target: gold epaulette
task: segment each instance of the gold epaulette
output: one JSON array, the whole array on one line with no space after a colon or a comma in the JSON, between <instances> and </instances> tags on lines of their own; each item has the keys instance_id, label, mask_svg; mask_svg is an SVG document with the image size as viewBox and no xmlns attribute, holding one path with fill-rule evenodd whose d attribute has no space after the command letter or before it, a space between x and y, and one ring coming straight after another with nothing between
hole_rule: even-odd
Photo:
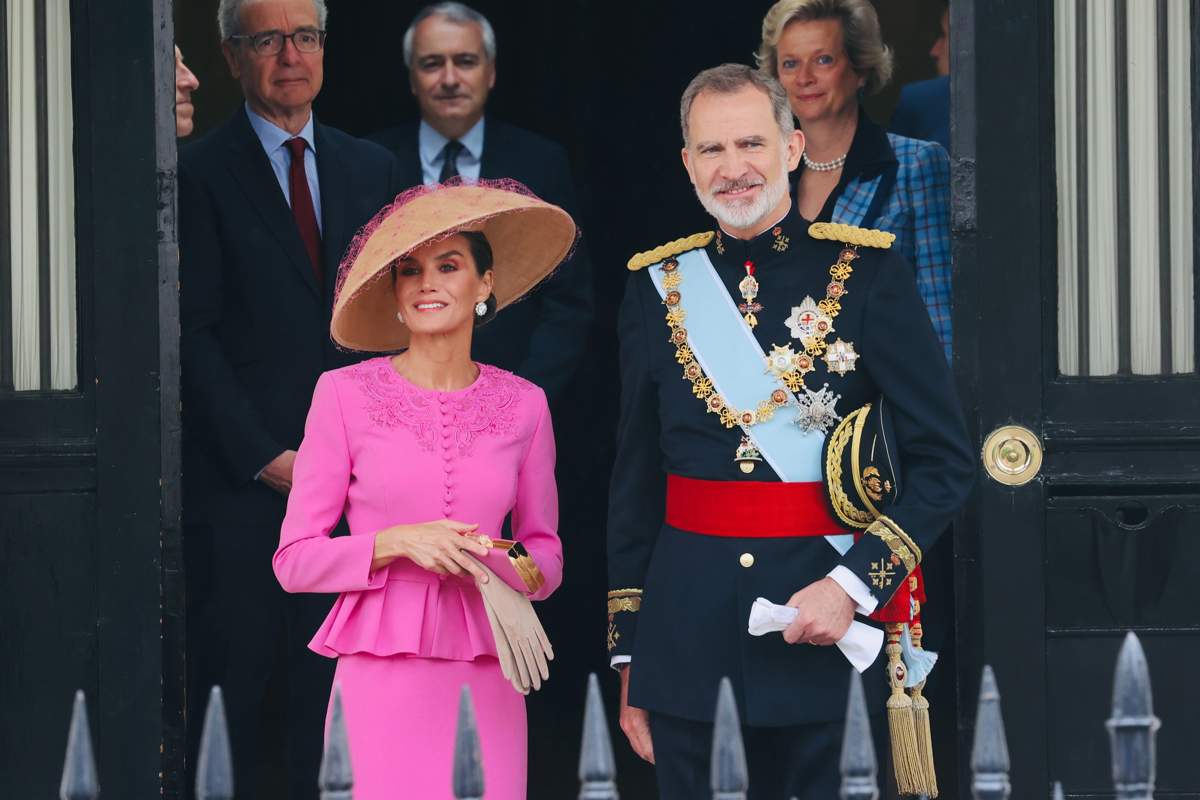
<instances>
[{"instance_id":1,"label":"gold epaulette","mask_svg":"<svg viewBox=\"0 0 1200 800\"><path fill-rule=\"evenodd\" d=\"M808 231L811 237L816 239L836 241L851 245L862 246L885 249L889 249L896 238L895 234L875 229L867 229L845 224L819 222L810 225Z\"/></svg>"},{"instance_id":2,"label":"gold epaulette","mask_svg":"<svg viewBox=\"0 0 1200 800\"><path fill-rule=\"evenodd\" d=\"M707 246L714 236L714 232L708 231L675 240L648 251L642 252L635 255L628 261L627 268L631 271L636 271L687 251Z\"/></svg>"}]
</instances>

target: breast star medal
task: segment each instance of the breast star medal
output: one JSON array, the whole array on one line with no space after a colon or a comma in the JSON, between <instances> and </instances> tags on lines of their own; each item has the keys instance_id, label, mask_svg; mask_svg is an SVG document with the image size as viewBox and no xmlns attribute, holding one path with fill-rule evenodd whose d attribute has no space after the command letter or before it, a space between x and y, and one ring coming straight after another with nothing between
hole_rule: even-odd
<instances>
[{"instance_id":1,"label":"breast star medal","mask_svg":"<svg viewBox=\"0 0 1200 800\"><path fill-rule=\"evenodd\" d=\"M846 342L838 338L833 344L829 345L823 357L829 371L844 377L847 372L854 371L856 367L856 362L859 357L855 350L852 342Z\"/></svg>"},{"instance_id":2,"label":"breast star medal","mask_svg":"<svg viewBox=\"0 0 1200 800\"><path fill-rule=\"evenodd\" d=\"M793 338L799 339L807 352L816 356L824 345L825 337L834 331L832 318L821 310L818 304L811 296L806 296L799 306L793 306L791 315L785 320Z\"/></svg>"},{"instance_id":3,"label":"breast star medal","mask_svg":"<svg viewBox=\"0 0 1200 800\"><path fill-rule=\"evenodd\" d=\"M805 387L803 396L798 399L798 412L794 421L803 431L825 433L842 418L836 413L836 405L840 399L840 395L830 392L828 384L824 384L821 390L814 392Z\"/></svg>"},{"instance_id":4,"label":"breast star medal","mask_svg":"<svg viewBox=\"0 0 1200 800\"><path fill-rule=\"evenodd\" d=\"M744 264L746 275L738 285L739 291L745 302L737 306L747 323L752 329L758 324L756 314L763 310L763 306L755 301L760 288L759 283L755 277L755 267L752 261L747 260Z\"/></svg>"}]
</instances>

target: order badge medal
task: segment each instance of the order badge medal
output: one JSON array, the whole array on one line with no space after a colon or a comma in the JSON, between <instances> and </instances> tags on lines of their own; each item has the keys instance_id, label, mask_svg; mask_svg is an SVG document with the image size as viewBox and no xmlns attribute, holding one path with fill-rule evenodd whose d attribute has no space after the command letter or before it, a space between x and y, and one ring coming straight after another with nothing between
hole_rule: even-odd
<instances>
[{"instance_id":1,"label":"order badge medal","mask_svg":"<svg viewBox=\"0 0 1200 800\"><path fill-rule=\"evenodd\" d=\"M760 289L759 283L755 276L755 268L753 262L748 261L744 264L746 275L738 284L739 291L745 302L739 305L738 309L742 314L747 324L753 329L758 324L756 314L763 310L763 306L755 301Z\"/></svg>"},{"instance_id":2,"label":"order badge medal","mask_svg":"<svg viewBox=\"0 0 1200 800\"><path fill-rule=\"evenodd\" d=\"M763 460L760 452L754 445L748 435L743 435L741 442L736 451L735 461L739 466L742 472L746 474L753 472L755 465Z\"/></svg>"}]
</instances>

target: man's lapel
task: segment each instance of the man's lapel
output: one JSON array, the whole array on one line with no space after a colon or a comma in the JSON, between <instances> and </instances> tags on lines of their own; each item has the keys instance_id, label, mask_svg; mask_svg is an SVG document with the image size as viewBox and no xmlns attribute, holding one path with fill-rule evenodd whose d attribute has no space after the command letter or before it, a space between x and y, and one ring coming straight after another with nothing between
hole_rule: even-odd
<instances>
[{"instance_id":1,"label":"man's lapel","mask_svg":"<svg viewBox=\"0 0 1200 800\"><path fill-rule=\"evenodd\" d=\"M317 167L321 195L323 235L322 240L322 254L324 262L325 290L326 296L332 296L340 260L353 232L347 229L347 204L351 202L349 186L349 167L340 146L323 125L316 121L314 125L314 139L316 143Z\"/></svg>"},{"instance_id":2,"label":"man's lapel","mask_svg":"<svg viewBox=\"0 0 1200 800\"><path fill-rule=\"evenodd\" d=\"M419 147L419 122L405 124L394 129L391 135L379 141L395 155L400 171L401 191L423 184L424 176Z\"/></svg>"},{"instance_id":3,"label":"man's lapel","mask_svg":"<svg viewBox=\"0 0 1200 800\"><path fill-rule=\"evenodd\" d=\"M228 164L236 182L240 185L267 228L277 240L281 249L313 292L320 295L311 263L299 234L291 209L283 195L273 170L261 144L250 125L244 108L235 115L233 122L232 158Z\"/></svg>"},{"instance_id":4,"label":"man's lapel","mask_svg":"<svg viewBox=\"0 0 1200 800\"><path fill-rule=\"evenodd\" d=\"M489 117L485 120L484 135L484 141L480 175L481 178L492 179L507 177L512 177L511 171L505 161L505 149L503 141L504 132L501 125Z\"/></svg>"}]
</instances>

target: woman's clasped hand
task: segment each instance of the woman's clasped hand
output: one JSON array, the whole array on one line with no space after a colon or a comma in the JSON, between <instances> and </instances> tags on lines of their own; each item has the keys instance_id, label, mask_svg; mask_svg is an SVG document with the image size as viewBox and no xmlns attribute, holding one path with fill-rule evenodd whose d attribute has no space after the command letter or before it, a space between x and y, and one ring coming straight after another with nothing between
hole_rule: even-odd
<instances>
[{"instance_id":1,"label":"woman's clasped hand","mask_svg":"<svg viewBox=\"0 0 1200 800\"><path fill-rule=\"evenodd\" d=\"M479 525L450 519L443 519L408 525L396 525L379 532L376 536L372 570L380 569L398 558L407 558L421 568L442 575L470 576L480 583L488 583L489 573L468 554L486 558L490 549L473 536Z\"/></svg>"}]
</instances>

